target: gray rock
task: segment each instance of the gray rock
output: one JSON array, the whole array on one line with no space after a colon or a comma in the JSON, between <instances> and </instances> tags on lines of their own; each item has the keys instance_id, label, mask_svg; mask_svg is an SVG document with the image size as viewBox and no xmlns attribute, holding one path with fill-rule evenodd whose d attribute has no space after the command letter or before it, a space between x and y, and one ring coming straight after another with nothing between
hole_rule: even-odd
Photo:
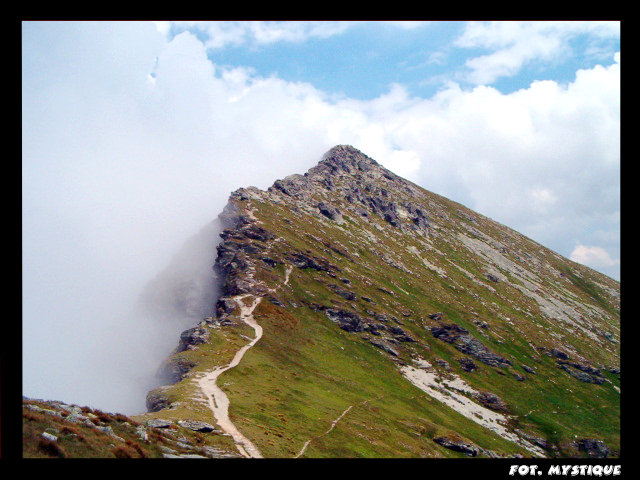
<instances>
[{"instance_id":1,"label":"gray rock","mask_svg":"<svg viewBox=\"0 0 640 480\"><path fill-rule=\"evenodd\" d=\"M78 423L88 421L89 419L88 417L80 414L72 413L65 418L65 420L66 420L73 423Z\"/></svg>"},{"instance_id":2,"label":"gray rock","mask_svg":"<svg viewBox=\"0 0 640 480\"><path fill-rule=\"evenodd\" d=\"M465 357L463 357L458 359L459 362L464 370L468 372L472 372L478 369L478 367L472 359Z\"/></svg>"},{"instance_id":3,"label":"gray rock","mask_svg":"<svg viewBox=\"0 0 640 480\"><path fill-rule=\"evenodd\" d=\"M146 422L147 426L151 427L152 428L169 428L173 423L174 422L168 420L162 419L151 419Z\"/></svg>"},{"instance_id":4,"label":"gray rock","mask_svg":"<svg viewBox=\"0 0 640 480\"><path fill-rule=\"evenodd\" d=\"M378 341L370 340L370 343L380 349L394 356L398 356L398 352L391 347L389 345L382 341Z\"/></svg>"},{"instance_id":5,"label":"gray rock","mask_svg":"<svg viewBox=\"0 0 640 480\"><path fill-rule=\"evenodd\" d=\"M442 359L437 359L436 358L435 363L446 370L450 369L450 366L448 362Z\"/></svg>"},{"instance_id":6,"label":"gray rock","mask_svg":"<svg viewBox=\"0 0 640 480\"><path fill-rule=\"evenodd\" d=\"M183 356L171 356L161 365L157 375L160 380L164 383L174 384L184 379L190 370L195 366L194 362ZM149 412L157 411L168 406L170 402L164 393L157 389L147 394L147 407ZM155 407L150 407L150 401Z\"/></svg>"},{"instance_id":7,"label":"gray rock","mask_svg":"<svg viewBox=\"0 0 640 480\"><path fill-rule=\"evenodd\" d=\"M180 338L179 344L176 350L177 352L181 352L197 345L205 343L209 340L210 332L208 328L198 326L186 330L181 333Z\"/></svg>"},{"instance_id":8,"label":"gray rock","mask_svg":"<svg viewBox=\"0 0 640 480\"><path fill-rule=\"evenodd\" d=\"M453 323L454 324L431 326L431 332L434 337L445 342L453 344L456 349L488 365L496 367L501 367L507 365L511 365L511 361L492 352L481 342L471 335L465 328Z\"/></svg>"},{"instance_id":9,"label":"gray rock","mask_svg":"<svg viewBox=\"0 0 640 480\"><path fill-rule=\"evenodd\" d=\"M192 430L205 433L214 431L215 430L214 426L205 422L193 420L181 420L177 423L183 427Z\"/></svg>"},{"instance_id":10,"label":"gray rock","mask_svg":"<svg viewBox=\"0 0 640 480\"><path fill-rule=\"evenodd\" d=\"M479 448L476 446L465 442L459 439L450 438L446 437L437 437L432 440L440 445L444 447L454 451L461 452L469 456L473 457L477 456L479 452Z\"/></svg>"},{"instance_id":11,"label":"gray rock","mask_svg":"<svg viewBox=\"0 0 640 480\"><path fill-rule=\"evenodd\" d=\"M147 393L146 400L146 406L148 412L156 412L166 408L170 405L171 401L162 387L152 390Z\"/></svg>"},{"instance_id":12,"label":"gray rock","mask_svg":"<svg viewBox=\"0 0 640 480\"><path fill-rule=\"evenodd\" d=\"M487 408L495 411L502 412L508 412L509 410L507 405L500 397L493 393L484 391L486 392L479 392L476 397L481 404Z\"/></svg>"},{"instance_id":13,"label":"gray rock","mask_svg":"<svg viewBox=\"0 0 640 480\"><path fill-rule=\"evenodd\" d=\"M589 457L594 458L605 458L609 455L610 451L609 447L602 441L597 439L589 438L577 440L576 444L579 450L586 452Z\"/></svg>"},{"instance_id":14,"label":"gray rock","mask_svg":"<svg viewBox=\"0 0 640 480\"><path fill-rule=\"evenodd\" d=\"M221 297L216 303L216 317L219 318L225 317L233 313L236 308L237 304L232 298L226 297Z\"/></svg>"},{"instance_id":15,"label":"gray rock","mask_svg":"<svg viewBox=\"0 0 640 480\"><path fill-rule=\"evenodd\" d=\"M317 206L321 214L334 221L339 221L342 219L342 215L340 211L336 208L328 204L321 202Z\"/></svg>"},{"instance_id":16,"label":"gray rock","mask_svg":"<svg viewBox=\"0 0 640 480\"><path fill-rule=\"evenodd\" d=\"M567 353L558 349L552 349L551 352L552 355L557 358L563 360L567 360L569 357Z\"/></svg>"},{"instance_id":17,"label":"gray rock","mask_svg":"<svg viewBox=\"0 0 640 480\"><path fill-rule=\"evenodd\" d=\"M195 454L179 454L167 453L163 453L163 457L166 458L190 459L196 459L201 458L205 459L209 457Z\"/></svg>"},{"instance_id":18,"label":"gray rock","mask_svg":"<svg viewBox=\"0 0 640 480\"><path fill-rule=\"evenodd\" d=\"M355 301L357 300L357 296L352 292L343 289L333 284L329 284L328 287L329 288L336 293L347 300L351 301Z\"/></svg>"},{"instance_id":19,"label":"gray rock","mask_svg":"<svg viewBox=\"0 0 640 480\"><path fill-rule=\"evenodd\" d=\"M40 435L44 438L50 441L52 441L56 442L58 438L58 437L54 435L47 432L44 432Z\"/></svg>"},{"instance_id":20,"label":"gray rock","mask_svg":"<svg viewBox=\"0 0 640 480\"><path fill-rule=\"evenodd\" d=\"M325 313L330 320L338 324L341 329L350 332L361 332L366 330L367 325L361 317L355 313L344 310L325 308Z\"/></svg>"},{"instance_id":21,"label":"gray rock","mask_svg":"<svg viewBox=\"0 0 640 480\"><path fill-rule=\"evenodd\" d=\"M146 429L143 425L139 425L136 429L136 435L141 439L139 440L148 441L148 434Z\"/></svg>"},{"instance_id":22,"label":"gray rock","mask_svg":"<svg viewBox=\"0 0 640 480\"><path fill-rule=\"evenodd\" d=\"M332 270L338 270L336 267L328 263L326 260L313 257L309 255L299 252L289 254L288 259L293 265L300 269L309 268L320 271L328 272Z\"/></svg>"},{"instance_id":23,"label":"gray rock","mask_svg":"<svg viewBox=\"0 0 640 480\"><path fill-rule=\"evenodd\" d=\"M605 380L602 376L594 374L588 373L582 369L576 368L572 368L575 364L567 362L563 362L559 361L558 364L559 368L563 369L576 379L585 383L601 384L605 382Z\"/></svg>"}]
</instances>

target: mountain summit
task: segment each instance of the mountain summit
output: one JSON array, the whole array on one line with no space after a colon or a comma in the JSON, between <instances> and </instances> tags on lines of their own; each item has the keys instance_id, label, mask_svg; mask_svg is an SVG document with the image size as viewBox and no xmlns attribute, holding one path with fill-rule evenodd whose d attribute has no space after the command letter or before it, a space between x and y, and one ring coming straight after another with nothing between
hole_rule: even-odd
<instances>
[{"instance_id":1,"label":"mountain summit","mask_svg":"<svg viewBox=\"0 0 640 480\"><path fill-rule=\"evenodd\" d=\"M220 287L209 315L181 334L178 346L161 369L167 383L147 395L148 413L136 417L139 422L202 426L202 443L230 455L256 457L616 457L620 447L620 285L616 281L561 256L509 228L398 176L352 146L340 145L330 149L310 171L280 179L265 191L250 186L233 192L219 218L223 226L214 267Z\"/></svg>"}]
</instances>

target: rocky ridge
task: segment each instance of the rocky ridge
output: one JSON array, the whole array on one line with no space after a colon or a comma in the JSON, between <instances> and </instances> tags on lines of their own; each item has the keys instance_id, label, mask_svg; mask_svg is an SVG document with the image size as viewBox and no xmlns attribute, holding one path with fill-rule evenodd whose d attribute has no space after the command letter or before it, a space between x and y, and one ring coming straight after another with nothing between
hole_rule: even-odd
<instances>
[{"instance_id":1,"label":"rocky ridge","mask_svg":"<svg viewBox=\"0 0 640 480\"><path fill-rule=\"evenodd\" d=\"M401 369L429 357L435 381L459 375L478 390L460 392L486 408L510 414L509 434L497 439L494 432L480 429L473 440L461 437L465 424L448 405L440 407L452 420L438 421L416 405L412 418L431 418L428 433L420 442L407 439L412 427L398 426L399 445L375 447L370 455L434 455L509 456L520 455L577 456L597 450L609 454L617 448L616 424L619 420L619 283L582 266L575 264L506 227L400 178L352 146L335 146L307 173L278 180L266 192L250 186L233 192L220 218L223 228L214 267L222 285L211 316L181 334L179 345L164 367L171 384L148 394L148 409L158 415L185 415L179 408L188 408L194 374L227 342L242 335L235 298L241 294L269 299L256 310L266 324L264 337L254 348L261 356L263 372L279 370L283 376L298 376L297 362L308 362L317 374L360 386L333 393L333 398L361 397L373 387L354 381L355 374L332 362L318 362L311 327L322 329L323 341L353 352L343 360L364 373L375 363L381 378L397 380L409 391L428 399L430 393L402 376ZM234 382L236 408L243 427L251 433L264 431L277 440L253 439L262 450L281 457L300 450L294 439L305 429L314 429L312 418L269 427L252 412L243 397L263 404L258 392L262 387L266 399L299 395L310 401L305 391L274 379L279 394L259 381L258 365ZM576 405L575 411L563 413L583 422L568 432L544 390L567 405ZM260 418L305 418L309 415L277 403L261 410ZM381 414L370 411L349 427L355 445ZM606 442L593 438L600 420L610 422ZM286 268L293 268L292 286L276 291ZM608 414L592 412L585 416L590 400L607 406ZM513 438L532 438L540 450L513 444ZM293 330L296 358L283 352ZM321 455L322 447L306 449L307 455ZM344 455L357 455L355 446ZM522 399L521 389L532 398Z\"/></svg>"}]
</instances>

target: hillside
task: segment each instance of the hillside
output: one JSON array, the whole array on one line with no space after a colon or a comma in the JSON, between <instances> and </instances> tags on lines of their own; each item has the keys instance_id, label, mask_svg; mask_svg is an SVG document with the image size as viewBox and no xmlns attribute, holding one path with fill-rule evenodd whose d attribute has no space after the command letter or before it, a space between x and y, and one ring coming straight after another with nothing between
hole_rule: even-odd
<instances>
[{"instance_id":1,"label":"hillside","mask_svg":"<svg viewBox=\"0 0 640 480\"><path fill-rule=\"evenodd\" d=\"M160 322L179 316L194 318L194 325L181 334L174 351L159 370L163 385L147 394L148 413L128 417L57 402L24 400L24 456L103 456L207 458L249 457L308 458L563 457L590 458L619 457L620 448L620 283L567 259L507 227L399 177L353 147L340 145L327 152L319 163L303 175L295 174L277 181L265 191L250 186L233 192L218 220L223 226L212 279L197 265L185 265L159 275L144 292L145 301L155 303ZM175 260L194 258L189 250L210 251L213 228L208 225ZM55 441L42 436L42 431L58 437Z\"/></svg>"},{"instance_id":2,"label":"hillside","mask_svg":"<svg viewBox=\"0 0 640 480\"><path fill-rule=\"evenodd\" d=\"M220 218L225 227L214 268L220 280L220 296L211 315L183 333L178 346L163 369L168 384L149 393L147 402L150 413L136 417L138 421L191 419L224 425L220 443L231 453L268 457L451 457L467 456L586 457L616 456L620 448L620 287L618 282L559 255L507 227L395 175L352 146L336 146L309 172L278 180L266 192L250 186L233 192Z\"/></svg>"}]
</instances>

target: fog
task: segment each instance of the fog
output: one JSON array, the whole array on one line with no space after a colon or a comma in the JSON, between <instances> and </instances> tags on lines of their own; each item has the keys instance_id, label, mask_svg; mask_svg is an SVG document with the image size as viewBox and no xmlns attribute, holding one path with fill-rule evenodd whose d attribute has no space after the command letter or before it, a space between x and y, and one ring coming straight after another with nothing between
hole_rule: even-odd
<instances>
[{"instance_id":1,"label":"fog","mask_svg":"<svg viewBox=\"0 0 640 480\"><path fill-rule=\"evenodd\" d=\"M218 236L215 221L233 190L252 185L265 190L277 179L309 170L335 144L350 144L404 177L506 224L568 257L575 245L606 247L604 267L619 271L619 54L612 65L583 71L568 86L545 81L506 96L488 86L466 92L453 84L430 99L411 98L400 85L390 86L389 93L371 101L331 98L311 85L255 76L249 69L217 66L200 40L188 31L169 38L149 22L24 22L22 40L22 182L23 394L30 397L53 399L131 414L144 412L145 395L161 362L177 344L180 332L196 323L210 307L216 288L211 273ZM181 304L169 293L177 284L187 302ZM158 298L181 306L158 310Z\"/></svg>"},{"instance_id":2,"label":"fog","mask_svg":"<svg viewBox=\"0 0 640 480\"><path fill-rule=\"evenodd\" d=\"M152 24L55 22L23 25L23 178L22 182L23 286L23 394L29 397L55 399L130 414L145 412L145 396L163 359L177 346L180 331L195 325L211 306L215 285L204 288L213 265L219 230L215 221L233 190L251 185L266 188L276 179L311 167L331 144L326 140L293 141L274 148L271 139L261 143L244 130L241 122L223 122L230 117L221 110L209 122L220 81L210 77L196 41L188 36L176 56L172 56L178 42L168 45ZM157 309L167 297L149 295L150 285L158 292L169 292L181 282L187 285L188 309ZM161 51L167 73L157 71L158 87L148 82ZM195 50L195 59L189 64L190 50Z\"/></svg>"}]
</instances>

